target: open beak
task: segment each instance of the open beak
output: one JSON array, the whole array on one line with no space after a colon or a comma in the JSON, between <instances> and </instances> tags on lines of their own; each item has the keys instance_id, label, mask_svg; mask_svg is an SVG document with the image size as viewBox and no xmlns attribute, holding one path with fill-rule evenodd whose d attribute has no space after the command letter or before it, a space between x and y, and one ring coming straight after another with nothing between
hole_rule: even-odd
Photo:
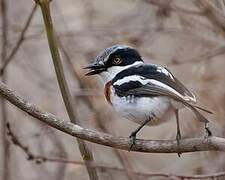
<instances>
[{"instance_id":1,"label":"open beak","mask_svg":"<svg viewBox=\"0 0 225 180\"><path fill-rule=\"evenodd\" d=\"M89 69L90 71L85 74L86 76L95 75L100 73L106 70L106 67L103 65L95 63L94 63L92 64L91 64L86 67L83 68L85 69Z\"/></svg>"}]
</instances>

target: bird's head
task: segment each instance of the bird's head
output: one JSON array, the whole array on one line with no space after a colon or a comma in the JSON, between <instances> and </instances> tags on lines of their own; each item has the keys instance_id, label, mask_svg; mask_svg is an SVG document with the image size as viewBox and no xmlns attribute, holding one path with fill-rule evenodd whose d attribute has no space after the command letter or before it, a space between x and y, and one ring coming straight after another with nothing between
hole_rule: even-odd
<instances>
[{"instance_id":1,"label":"bird's head","mask_svg":"<svg viewBox=\"0 0 225 180\"><path fill-rule=\"evenodd\" d=\"M85 75L94 75L98 74L102 77L105 82L112 80L115 76L117 74L123 70L140 63L144 63L139 53L134 49L125 45L115 45L110 47L109 47L99 53L93 63L86 67L84 68L91 70Z\"/></svg>"}]
</instances>

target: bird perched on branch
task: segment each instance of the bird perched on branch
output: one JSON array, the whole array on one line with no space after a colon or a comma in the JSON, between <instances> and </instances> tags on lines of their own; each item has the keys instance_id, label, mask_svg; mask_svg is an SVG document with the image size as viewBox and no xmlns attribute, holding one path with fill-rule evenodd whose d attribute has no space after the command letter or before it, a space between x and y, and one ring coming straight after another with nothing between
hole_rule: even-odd
<instances>
[{"instance_id":1,"label":"bird perched on branch","mask_svg":"<svg viewBox=\"0 0 225 180\"><path fill-rule=\"evenodd\" d=\"M177 126L177 131L176 140L179 145L181 137L179 122L178 110L184 107L187 107L192 110L196 117L199 121L205 123L205 128L209 136L212 135L208 127L208 120L198 111L201 110L210 113L212 112L195 105L196 101L196 98L168 69L159 65L144 63L143 59L136 49L134 49L125 45L116 45L107 48L98 55L93 63L84 68L91 70L86 75L92 75L99 74L105 83L104 92L106 100L115 108L115 110L127 118L141 125L130 134L130 149L135 144L136 134L146 125L152 126L161 124L169 120L171 115L175 114Z\"/></svg>"}]
</instances>

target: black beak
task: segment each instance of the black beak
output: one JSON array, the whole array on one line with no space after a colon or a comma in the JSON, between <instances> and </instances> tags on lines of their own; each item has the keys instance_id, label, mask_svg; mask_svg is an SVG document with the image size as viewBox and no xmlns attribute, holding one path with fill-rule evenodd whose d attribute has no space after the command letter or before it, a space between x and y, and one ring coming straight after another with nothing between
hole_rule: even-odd
<instances>
[{"instance_id":1,"label":"black beak","mask_svg":"<svg viewBox=\"0 0 225 180\"><path fill-rule=\"evenodd\" d=\"M95 75L100 73L106 70L106 67L103 65L95 63L91 64L86 67L83 68L85 69L89 69L90 71L84 75L87 75L85 76Z\"/></svg>"}]
</instances>

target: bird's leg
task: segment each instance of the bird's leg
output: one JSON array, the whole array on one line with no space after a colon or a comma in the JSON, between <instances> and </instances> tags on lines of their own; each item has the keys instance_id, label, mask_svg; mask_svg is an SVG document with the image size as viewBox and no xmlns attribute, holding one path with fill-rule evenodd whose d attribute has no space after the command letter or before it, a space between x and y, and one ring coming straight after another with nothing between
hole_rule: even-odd
<instances>
[{"instance_id":1,"label":"bird's leg","mask_svg":"<svg viewBox=\"0 0 225 180\"><path fill-rule=\"evenodd\" d=\"M131 150L134 145L135 145L136 137L137 133L149 122L151 121L152 117L149 116L138 128L131 133L129 137L130 139L130 145L129 149Z\"/></svg>"},{"instance_id":2,"label":"bird's leg","mask_svg":"<svg viewBox=\"0 0 225 180\"><path fill-rule=\"evenodd\" d=\"M209 128L208 122L205 123L205 128L207 135L207 137L212 136L212 133Z\"/></svg>"},{"instance_id":3,"label":"bird's leg","mask_svg":"<svg viewBox=\"0 0 225 180\"><path fill-rule=\"evenodd\" d=\"M178 109L175 110L176 119L177 127L177 131L176 138L178 146L180 145L181 136L180 127L179 120ZM179 156L183 153L178 152L178 156L181 157Z\"/></svg>"}]
</instances>

